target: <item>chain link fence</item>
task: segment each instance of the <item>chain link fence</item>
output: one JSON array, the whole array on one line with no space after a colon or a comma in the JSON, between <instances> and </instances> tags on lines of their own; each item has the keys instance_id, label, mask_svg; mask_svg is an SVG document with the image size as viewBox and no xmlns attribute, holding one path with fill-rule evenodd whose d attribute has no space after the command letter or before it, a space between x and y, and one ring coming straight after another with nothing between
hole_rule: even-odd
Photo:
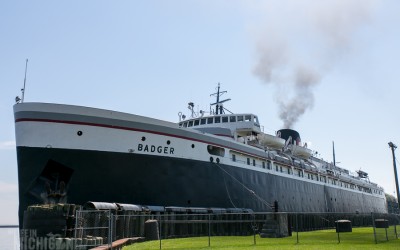
<instances>
[{"instance_id":1,"label":"chain link fence","mask_svg":"<svg viewBox=\"0 0 400 250\"><path fill-rule=\"evenodd\" d=\"M80 210L76 212L76 224L74 237L75 245L75 249L86 249L91 248L102 245L106 245L110 248L112 243L113 227L113 223L115 219L112 215L111 210L100 211L92 210Z\"/></svg>"},{"instance_id":2,"label":"chain link fence","mask_svg":"<svg viewBox=\"0 0 400 250\"><path fill-rule=\"evenodd\" d=\"M348 240L364 242L369 241L377 244L392 240L397 240L399 236L400 215L388 214L373 214L321 213L254 213L250 211L235 211L195 209L190 212L182 208L170 208L162 212L149 212L145 213L113 211L107 210L77 211L75 236L76 249L86 249L104 244L110 248L112 243L122 239L158 240L161 250L163 240L167 239L187 237L208 237L208 246L212 246L213 236L252 236L253 244L257 244L256 240L258 235L262 238L272 238L291 237L294 243L298 243L307 238L307 231L319 231L321 238L334 244Z\"/></svg>"}]
</instances>

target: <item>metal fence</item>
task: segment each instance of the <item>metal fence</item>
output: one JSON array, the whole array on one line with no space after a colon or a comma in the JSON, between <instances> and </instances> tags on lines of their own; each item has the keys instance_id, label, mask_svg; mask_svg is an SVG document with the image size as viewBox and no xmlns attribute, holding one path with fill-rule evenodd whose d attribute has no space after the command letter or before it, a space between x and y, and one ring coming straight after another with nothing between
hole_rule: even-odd
<instances>
[{"instance_id":1,"label":"metal fence","mask_svg":"<svg viewBox=\"0 0 400 250\"><path fill-rule=\"evenodd\" d=\"M197 237L204 236L208 237L208 246L212 245L212 236L252 236L253 244L257 244L255 236L270 238L291 237L294 243L298 243L306 239L307 231L323 230L324 238L336 244L351 239L360 239L360 241L370 241L378 244L386 241L397 240L400 234L400 215L388 214L374 214L312 213L182 213L178 211L172 212L139 214L127 211L119 215L117 211L84 211L77 211L75 236L77 249L83 249L100 245L107 245L111 248L111 243L120 239L137 238L148 240L158 240L160 249L162 249L162 241L166 239L188 237ZM368 230L357 230L357 228L368 228Z\"/></svg>"},{"instance_id":2,"label":"metal fence","mask_svg":"<svg viewBox=\"0 0 400 250\"><path fill-rule=\"evenodd\" d=\"M114 219L110 210L101 211L85 210L76 211L76 223L74 236L75 242L75 249L86 249L91 248L102 245L107 245L111 248L112 240L112 235L115 235L112 231Z\"/></svg>"}]
</instances>

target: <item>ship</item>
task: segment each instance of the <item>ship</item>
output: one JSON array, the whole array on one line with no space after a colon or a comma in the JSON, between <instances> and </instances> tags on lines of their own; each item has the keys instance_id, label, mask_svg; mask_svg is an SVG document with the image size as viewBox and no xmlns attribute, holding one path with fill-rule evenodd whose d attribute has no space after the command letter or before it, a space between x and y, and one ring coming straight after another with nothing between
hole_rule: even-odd
<instances>
[{"instance_id":1,"label":"ship","mask_svg":"<svg viewBox=\"0 0 400 250\"><path fill-rule=\"evenodd\" d=\"M24 209L33 204L62 203L83 204L89 201L114 202L145 205L214 208L243 208L261 212L270 212L276 210L287 212L387 213L386 199L383 188L369 180L368 173L360 170L356 174L331 162L322 159L302 141L299 132L286 128L270 134L264 132L257 115L250 113L231 114L223 105L231 99L219 100L223 92L218 84L215 94L216 101L210 105L210 112L195 112L192 101L188 106L190 112L187 116L179 111L179 121L171 122L138 115L81 106L47 103L23 102L14 105L15 126L19 189L19 219L22 226Z\"/></svg>"}]
</instances>

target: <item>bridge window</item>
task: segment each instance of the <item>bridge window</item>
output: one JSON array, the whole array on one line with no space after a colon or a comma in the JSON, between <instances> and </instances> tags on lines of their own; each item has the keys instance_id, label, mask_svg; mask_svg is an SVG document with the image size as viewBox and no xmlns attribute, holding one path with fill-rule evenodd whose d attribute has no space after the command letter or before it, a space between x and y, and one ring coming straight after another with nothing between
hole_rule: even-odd
<instances>
[{"instance_id":1,"label":"bridge window","mask_svg":"<svg viewBox=\"0 0 400 250\"><path fill-rule=\"evenodd\" d=\"M244 121L243 116L238 116L237 119L238 122L243 122Z\"/></svg>"},{"instance_id":2,"label":"bridge window","mask_svg":"<svg viewBox=\"0 0 400 250\"><path fill-rule=\"evenodd\" d=\"M236 116L230 116L230 122L236 122Z\"/></svg>"},{"instance_id":3,"label":"bridge window","mask_svg":"<svg viewBox=\"0 0 400 250\"><path fill-rule=\"evenodd\" d=\"M216 117L215 118L215 123L220 123L221 119L222 118L218 116Z\"/></svg>"},{"instance_id":4,"label":"bridge window","mask_svg":"<svg viewBox=\"0 0 400 250\"><path fill-rule=\"evenodd\" d=\"M188 127L192 127L193 125L193 121L189 121L188 123Z\"/></svg>"},{"instance_id":5,"label":"bridge window","mask_svg":"<svg viewBox=\"0 0 400 250\"><path fill-rule=\"evenodd\" d=\"M251 115L246 115L245 118L246 123L247 122L251 121Z\"/></svg>"},{"instance_id":6,"label":"bridge window","mask_svg":"<svg viewBox=\"0 0 400 250\"><path fill-rule=\"evenodd\" d=\"M198 119L194 121L194 126L198 126L200 121Z\"/></svg>"},{"instance_id":7,"label":"bridge window","mask_svg":"<svg viewBox=\"0 0 400 250\"><path fill-rule=\"evenodd\" d=\"M200 120L200 124L202 125L206 124L206 118L204 118Z\"/></svg>"},{"instance_id":8,"label":"bridge window","mask_svg":"<svg viewBox=\"0 0 400 250\"><path fill-rule=\"evenodd\" d=\"M207 117L207 124L213 124L213 117L209 117L208 119Z\"/></svg>"},{"instance_id":9,"label":"bridge window","mask_svg":"<svg viewBox=\"0 0 400 250\"><path fill-rule=\"evenodd\" d=\"M222 117L222 121L223 123L227 123L228 122L228 118L229 117L226 116Z\"/></svg>"}]
</instances>

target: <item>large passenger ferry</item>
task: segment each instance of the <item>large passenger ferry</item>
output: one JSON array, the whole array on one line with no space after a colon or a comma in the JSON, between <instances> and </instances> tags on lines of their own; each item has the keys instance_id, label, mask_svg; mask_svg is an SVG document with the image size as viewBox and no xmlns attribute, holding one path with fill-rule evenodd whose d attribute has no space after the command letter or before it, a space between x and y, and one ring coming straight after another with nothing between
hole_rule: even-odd
<instances>
[{"instance_id":1,"label":"large passenger ferry","mask_svg":"<svg viewBox=\"0 0 400 250\"><path fill-rule=\"evenodd\" d=\"M367 173L362 171L353 174L348 170L318 158L301 140L299 132L289 129L282 129L271 135L263 132L258 117L253 113L234 114L225 112L224 103L229 100L219 100L223 92L218 85L216 96L217 101L211 105L213 109L207 115L204 111L194 112L194 103L189 103L190 115L179 114L179 122L169 122L143 116L87 107L44 103L18 103L14 105L16 140L18 164L20 225L24 211L30 204L47 203L66 203L83 204L89 201L114 202L146 205L221 208L247 208L256 211L271 211L273 205L279 203L279 211L294 212L372 212L387 213L384 189L370 181Z\"/></svg>"}]
</instances>

